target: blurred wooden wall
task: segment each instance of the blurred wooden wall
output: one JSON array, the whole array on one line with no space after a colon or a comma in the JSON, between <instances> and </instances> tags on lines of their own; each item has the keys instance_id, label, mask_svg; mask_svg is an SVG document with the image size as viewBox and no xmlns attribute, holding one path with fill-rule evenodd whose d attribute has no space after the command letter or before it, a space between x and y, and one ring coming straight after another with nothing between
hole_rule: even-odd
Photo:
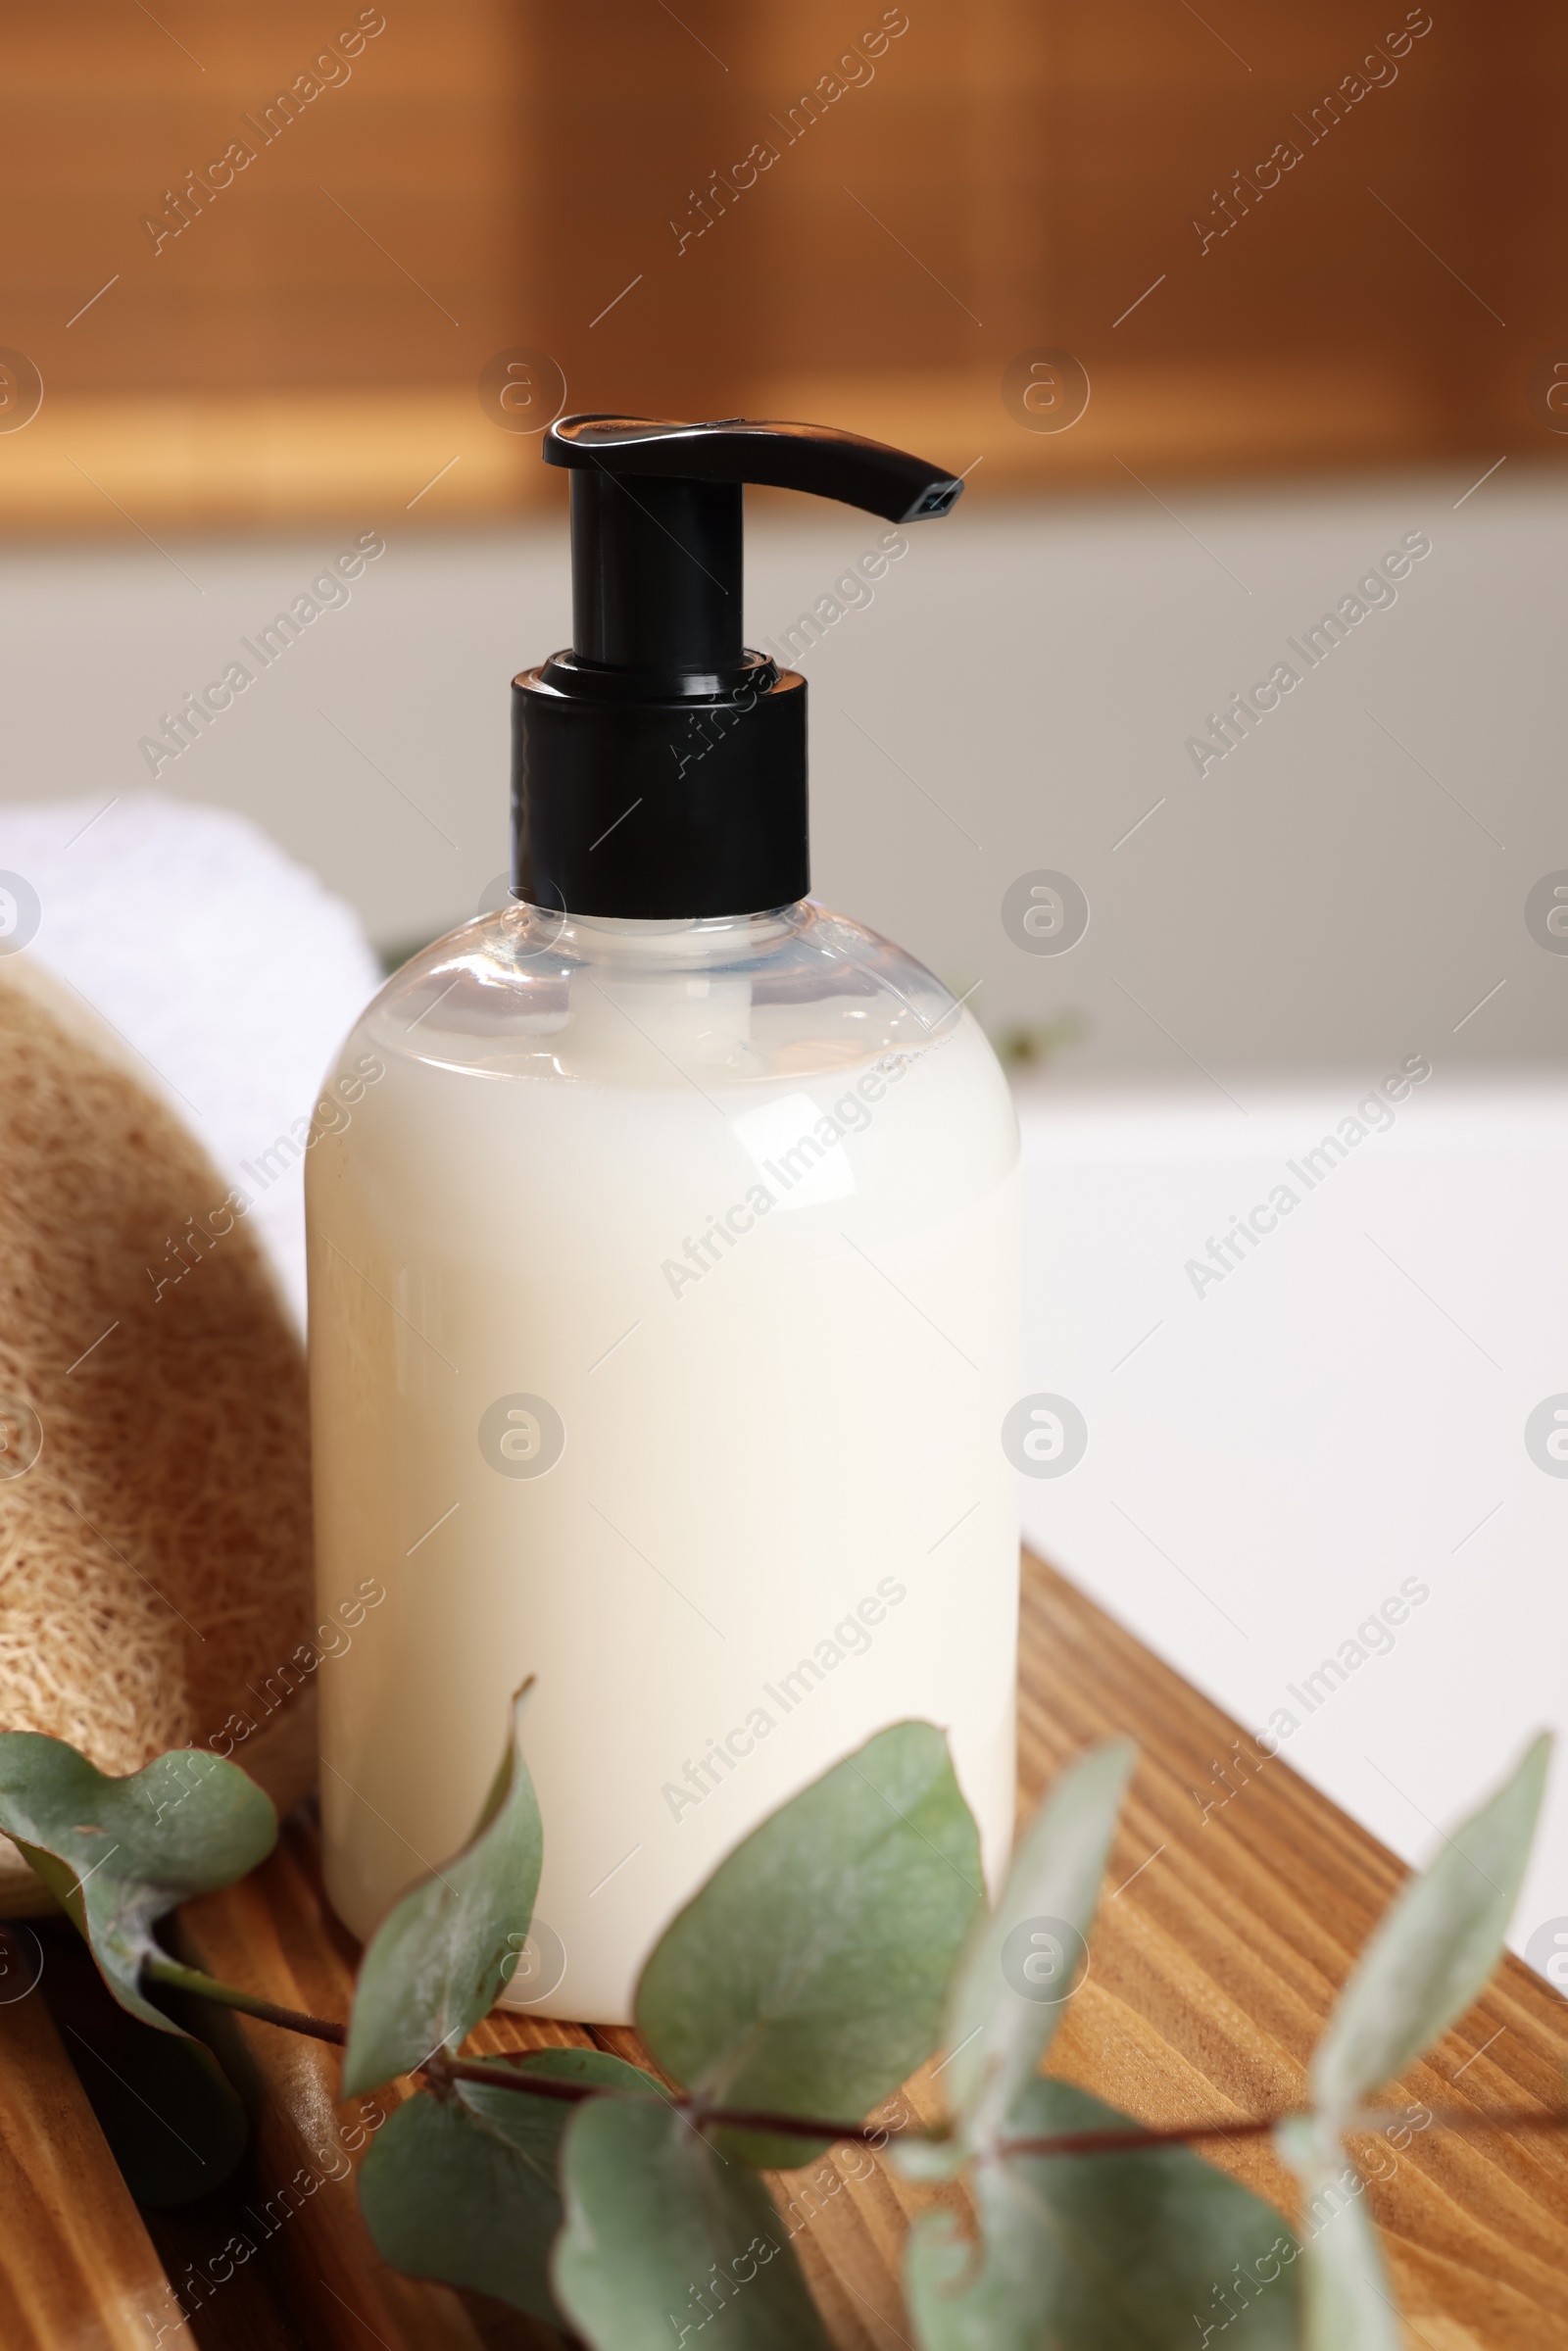
<instances>
[{"instance_id":1,"label":"blurred wooden wall","mask_svg":"<svg viewBox=\"0 0 1568 2351\"><path fill-rule=\"evenodd\" d=\"M1284 10L1277 0L802 0L789 11L666 0L382 0L374 7L276 0L263 13L222 0L82 0L55 10L0 5L3 290L0 428L22 412L29 361L45 386L37 418L0 436L0 522L14 529L300 516L381 506L421 522L507 512L549 493L532 436L507 428L479 380L498 352L547 353L573 408L812 416L906 441L974 474L975 492L1128 478L1561 454L1544 372L1568 335L1554 142L1568 35L1541 0L1520 0L1504 22L1477 0ZM1004 399L1004 377L1043 350L1066 352L1091 388L1078 421L1048 430L1066 412ZM253 152L216 194L200 187L236 139Z\"/></svg>"},{"instance_id":2,"label":"blurred wooden wall","mask_svg":"<svg viewBox=\"0 0 1568 2351\"><path fill-rule=\"evenodd\" d=\"M519 200L521 20L506 0L75 0L53 8L7 0L0 7L0 142L7 192L0 214L0 344L27 355L43 375L44 401L35 422L0 438L0 519L24 528L56 523L119 527L117 505L138 519L291 518L409 499L447 459L471 511L514 498L516 449L482 417L473 387L479 362L507 338L526 228ZM235 142L252 154L214 194Z\"/></svg>"}]
</instances>

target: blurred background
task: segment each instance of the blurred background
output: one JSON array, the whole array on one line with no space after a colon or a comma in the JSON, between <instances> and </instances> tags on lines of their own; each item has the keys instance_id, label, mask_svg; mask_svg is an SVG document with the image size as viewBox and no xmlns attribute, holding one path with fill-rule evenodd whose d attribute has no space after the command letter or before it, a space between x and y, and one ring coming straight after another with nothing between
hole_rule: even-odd
<instances>
[{"instance_id":1,"label":"blurred background","mask_svg":"<svg viewBox=\"0 0 1568 2351\"><path fill-rule=\"evenodd\" d=\"M403 0L389 13L284 0L260 13L216 0L82 0L68 16L7 7L5 117L14 179L6 230L11 330L46 377L50 410L5 477L12 522L105 531L107 495L153 522L301 524L373 505L400 514L435 461L460 458L424 526L526 511L548 488L526 446L486 429L473 387L488 359L515 342L551 353L577 408L841 415L850 425L983 457L990 498L1116 483L1117 466L1217 478L1544 453L1526 379L1559 332L1552 268L1565 203L1552 158L1561 28L1543 6L1510 10L1507 39L1474 0L1412 10L1331 4L1305 14L1251 0L1124 0L1096 11L990 0L854 10L809 0L788 12L602 0L560 11L482 0ZM1001 408L998 379L1016 354L1043 341L1068 347L1093 378L1092 408L1071 439L1026 433Z\"/></svg>"},{"instance_id":2,"label":"blurred background","mask_svg":"<svg viewBox=\"0 0 1568 2351\"><path fill-rule=\"evenodd\" d=\"M705 0L514 4L82 0L69 12L0 7L0 113L12 182L0 235L0 641L11 683L0 733L0 862L38 881L40 954L178 933L213 810L250 820L349 908L383 960L493 903L506 867L508 678L568 637L564 484L539 464L540 431L560 410L814 418L906 444L966 475L966 498L868 584L871 517L752 494L748 636L795 649L811 681L815 889L912 949L969 1001L1017 1072L1032 1191L1028 1389L1073 1396L1092 1434L1073 1478L1025 1488L1035 1539L1252 1725L1409 1576L1433 1598L1291 1736L1291 1757L1408 1853L1536 1717L1561 1714L1563 1473L1525 1428L1567 1383L1562 1208L1565 938L1547 920L1568 871L1559 713L1568 446L1561 16L1456 0L1286 10L1275 0L926 0L718 9ZM1204 1285L1189 1269L1381 1077L1416 1056L1434 1072L1268 1248ZM371 536L384 550L210 726L170 722L338 557ZM1089 917L1044 947L1008 912L1041 873L1069 878ZM1559 1799L1529 1924L1568 1913L1568 1809ZM370 971L341 955L308 1052L324 1055ZM1274 708L1226 716L1283 662L1298 679ZM231 1102L220 1144L232 1162L251 1129Z\"/></svg>"},{"instance_id":3,"label":"blurred background","mask_svg":"<svg viewBox=\"0 0 1568 2351\"><path fill-rule=\"evenodd\" d=\"M1474 931L1555 859L1545 680L1554 651L1568 364L1554 392L1564 198L1551 157L1563 32L1544 10L1416 9L1130 0L1093 11L994 0L770 11L593 0L564 11L479 0L325 12L313 0L243 12L220 0L85 0L68 13L4 8L4 122L13 178L3 234L10 382L0 453L4 634L32 681L6 724L7 791L29 797L148 785L147 737L357 530L383 531L389 556L275 679L155 779L161 791L252 811L361 910L378 947L395 950L469 913L504 861L506 678L566 636L563 483L539 464L539 431L556 409L815 417L905 443L967 474L965 504L812 650L818 885L980 996L995 1033L1045 1025L1074 1068L1181 1072L1183 1057L1115 984L1157 986L1171 1030L1202 1060L1274 1069L1394 1049L1427 1007L1446 1030L1497 976ZM1432 536L1434 557L1241 752L1198 774L1188 744L1409 530ZM863 517L754 493L749 620L756 639L788 629L876 539ZM1011 951L995 917L1006 882L1033 865L1073 871L1096 919L1070 964ZM1513 985L1452 1050L1489 1060L1554 1053L1554 991L1515 920Z\"/></svg>"}]
</instances>

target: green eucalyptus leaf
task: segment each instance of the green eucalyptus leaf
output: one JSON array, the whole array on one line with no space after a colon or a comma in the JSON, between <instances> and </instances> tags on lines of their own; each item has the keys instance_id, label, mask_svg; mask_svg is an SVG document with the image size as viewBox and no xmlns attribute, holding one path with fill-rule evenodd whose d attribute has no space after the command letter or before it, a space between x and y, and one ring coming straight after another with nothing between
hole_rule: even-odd
<instances>
[{"instance_id":1,"label":"green eucalyptus leaf","mask_svg":"<svg viewBox=\"0 0 1568 2351\"><path fill-rule=\"evenodd\" d=\"M529 1928L542 1861L542 1829L535 1792L518 1741L524 1687L513 1700L508 1747L471 1839L454 1859L403 1896L376 1930L364 1955L352 2006L343 2071L343 2094L350 2097L418 2066L441 2048L452 2050L489 2011Z\"/></svg>"},{"instance_id":2,"label":"green eucalyptus leaf","mask_svg":"<svg viewBox=\"0 0 1568 2351\"><path fill-rule=\"evenodd\" d=\"M1503 1953L1505 1935L1522 1886L1544 1787L1551 1742L1544 1735L1533 1741L1504 1787L1448 1837L1429 1869L1406 1885L1368 1943L1333 2014L1312 2063L1313 2102L1332 2118L1350 2114L1370 2091L1398 2075L1469 2008L1488 1983Z\"/></svg>"},{"instance_id":3,"label":"green eucalyptus leaf","mask_svg":"<svg viewBox=\"0 0 1568 2351\"><path fill-rule=\"evenodd\" d=\"M666 1932L644 1969L636 1999L637 2024L650 2052L664 2071L714 2105L854 2121L894 2090L930 2053L938 2036L944 1988L983 1889L977 1832L955 1777L943 1735L927 1723L906 1722L882 1732L773 1814L727 1857ZM824 2142L728 2133L720 2144L752 2163L790 2168L814 2159Z\"/></svg>"},{"instance_id":4,"label":"green eucalyptus leaf","mask_svg":"<svg viewBox=\"0 0 1568 2351\"><path fill-rule=\"evenodd\" d=\"M908 2304L922 2351L1162 2351L1223 2335L1229 2351L1299 2351L1297 2242L1278 2212L1183 2146L1155 2146L1143 2153L990 2158L973 2175L983 2241L969 2246L948 2213L922 2220L911 2234L906 2259ZM1082 2130L1135 2129L1129 2118L1064 2082L1036 2077L1022 2087L1008 2129L1020 2137Z\"/></svg>"},{"instance_id":5,"label":"green eucalyptus leaf","mask_svg":"<svg viewBox=\"0 0 1568 2351\"><path fill-rule=\"evenodd\" d=\"M1281 2125L1274 2135L1281 2154L1302 2182L1303 2206L1300 2221L1303 2326L1300 2351L1401 2351L1403 2334L1364 2198L1364 2183L1330 2127L1313 2117L1296 2117Z\"/></svg>"},{"instance_id":6,"label":"green eucalyptus leaf","mask_svg":"<svg viewBox=\"0 0 1568 2351\"><path fill-rule=\"evenodd\" d=\"M270 1800L236 1765L199 1748L169 1751L127 1778L107 1777L69 1743L41 1734L0 1733L0 1824L82 1933L113 1995L129 2013L168 2034L181 2031L139 1989L142 1965L158 1949L151 1931L157 1921L189 1897L228 1885L259 1865L275 1843L278 1823Z\"/></svg>"},{"instance_id":7,"label":"green eucalyptus leaf","mask_svg":"<svg viewBox=\"0 0 1568 2351\"><path fill-rule=\"evenodd\" d=\"M949 1994L947 2092L960 2134L983 2145L1005 2128L1015 2097L1032 2082L1061 2015L1094 1914L1127 1781L1136 1760L1136 1747L1119 1739L1093 1746L1058 1777L1015 1853L998 1909L975 1924Z\"/></svg>"},{"instance_id":8,"label":"green eucalyptus leaf","mask_svg":"<svg viewBox=\"0 0 1568 2351\"><path fill-rule=\"evenodd\" d=\"M448 2098L417 2094L397 2108L373 2141L359 2172L360 2202L377 2251L394 2267L408 2275L482 2291L549 2324L562 2324L549 2284L549 2256L564 2214L557 2174L560 2140L575 2107L546 2098L461 2081ZM659 2093L650 2076L597 2049L547 2049L514 2060L516 2070L616 2090Z\"/></svg>"},{"instance_id":9,"label":"green eucalyptus leaf","mask_svg":"<svg viewBox=\"0 0 1568 2351\"><path fill-rule=\"evenodd\" d=\"M567 2217L551 2271L557 2299L574 2328L597 2351L668 2351L678 2343L704 2339L717 2351L829 2351L829 2341L810 2297L785 2225L756 2173L711 2146L686 2119L662 2100L604 2100L580 2107L564 2132L562 2173Z\"/></svg>"}]
</instances>

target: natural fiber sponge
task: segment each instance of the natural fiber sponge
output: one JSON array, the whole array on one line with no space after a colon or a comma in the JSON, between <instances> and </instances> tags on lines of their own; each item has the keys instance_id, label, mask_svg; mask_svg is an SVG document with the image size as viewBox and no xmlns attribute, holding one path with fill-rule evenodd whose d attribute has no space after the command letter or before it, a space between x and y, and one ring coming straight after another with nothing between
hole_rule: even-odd
<instances>
[{"instance_id":1,"label":"natural fiber sponge","mask_svg":"<svg viewBox=\"0 0 1568 2351\"><path fill-rule=\"evenodd\" d=\"M126 1046L68 988L20 955L0 962L0 1727L46 1732L72 1740L105 1771L124 1775L170 1745L211 1745L237 1708L258 1719L268 1709L256 1696L311 1631L310 1486L306 1380L302 1350L262 1253L220 1174Z\"/></svg>"}]
</instances>

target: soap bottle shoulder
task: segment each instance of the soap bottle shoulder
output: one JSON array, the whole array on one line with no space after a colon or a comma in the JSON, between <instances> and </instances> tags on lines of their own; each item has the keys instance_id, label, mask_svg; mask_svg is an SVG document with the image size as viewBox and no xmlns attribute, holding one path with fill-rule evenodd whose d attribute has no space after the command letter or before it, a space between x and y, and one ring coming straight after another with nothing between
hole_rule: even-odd
<instances>
[{"instance_id":1,"label":"soap bottle shoulder","mask_svg":"<svg viewBox=\"0 0 1568 2351\"><path fill-rule=\"evenodd\" d=\"M517 903L466 922L402 964L368 1006L350 1045L369 1048L389 1062L544 1085L718 1088L776 1085L957 1047L960 1061L977 1057L1004 1084L978 1028L951 991L916 959L858 921L806 900L769 913L706 920L650 923L565 916Z\"/></svg>"}]
</instances>

